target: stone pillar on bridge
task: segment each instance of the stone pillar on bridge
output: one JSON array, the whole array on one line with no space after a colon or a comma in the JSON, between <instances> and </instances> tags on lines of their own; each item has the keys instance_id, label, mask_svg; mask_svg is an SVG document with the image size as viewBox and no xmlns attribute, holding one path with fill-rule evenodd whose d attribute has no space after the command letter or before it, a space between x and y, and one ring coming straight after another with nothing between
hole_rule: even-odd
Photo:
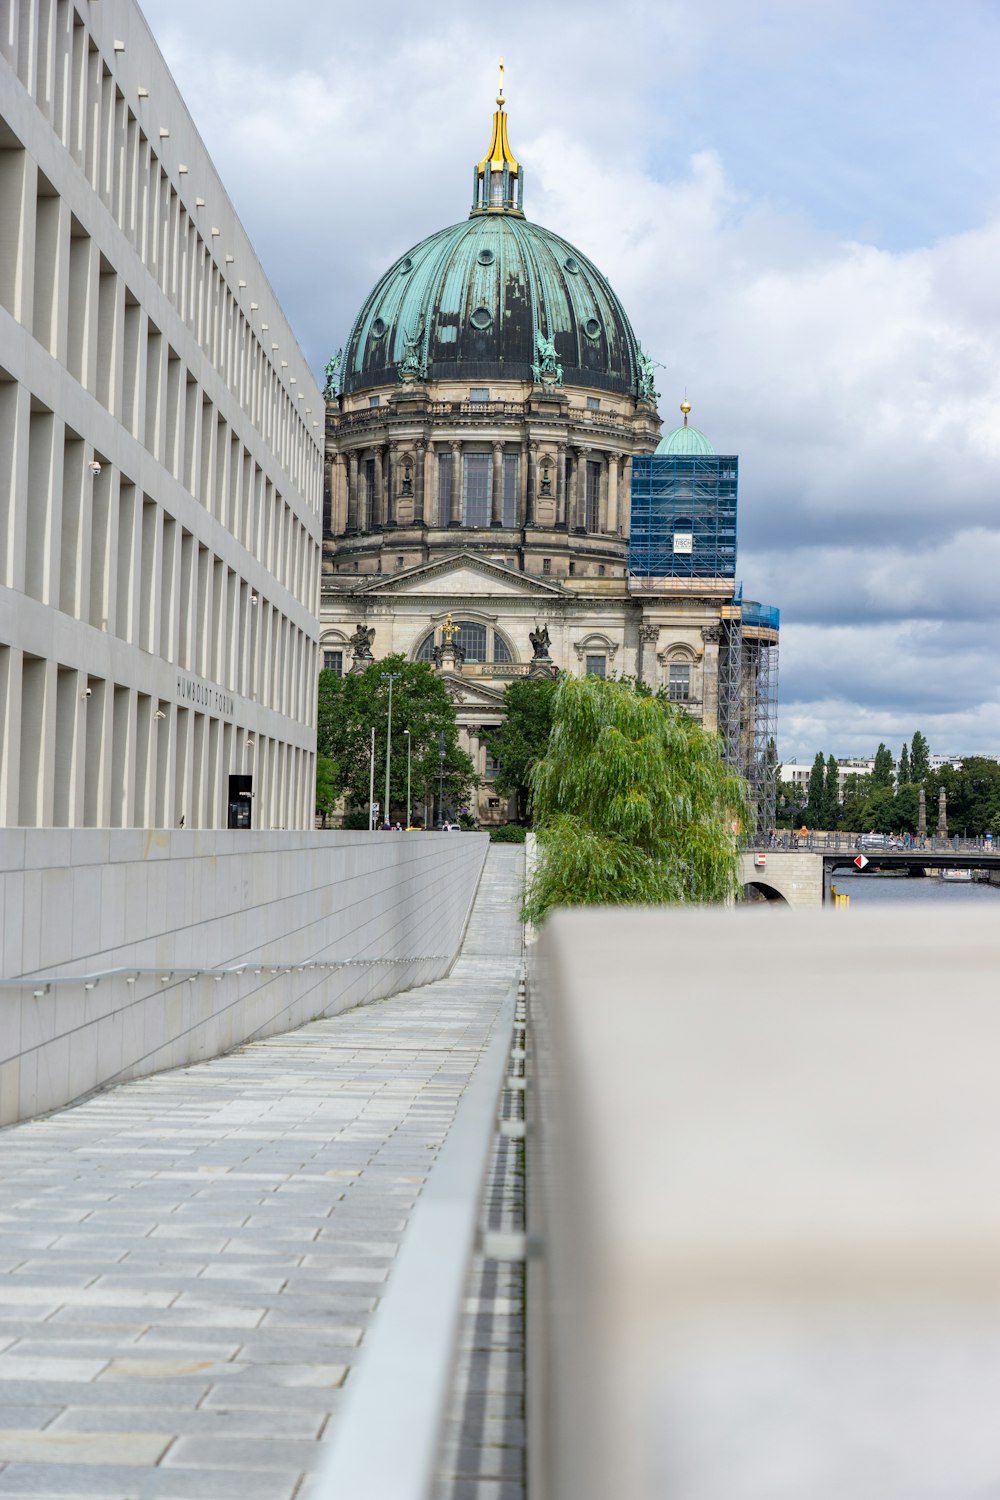
<instances>
[{"instance_id":1,"label":"stone pillar on bridge","mask_svg":"<svg viewBox=\"0 0 1000 1500\"><path fill-rule=\"evenodd\" d=\"M946 790L942 787L939 793L938 820L937 833L939 837L948 838L947 808Z\"/></svg>"},{"instance_id":2,"label":"stone pillar on bridge","mask_svg":"<svg viewBox=\"0 0 1000 1500\"><path fill-rule=\"evenodd\" d=\"M926 837L927 830L926 819L926 797L925 790L922 786L919 790L918 822L917 833L918 837L922 838Z\"/></svg>"}]
</instances>

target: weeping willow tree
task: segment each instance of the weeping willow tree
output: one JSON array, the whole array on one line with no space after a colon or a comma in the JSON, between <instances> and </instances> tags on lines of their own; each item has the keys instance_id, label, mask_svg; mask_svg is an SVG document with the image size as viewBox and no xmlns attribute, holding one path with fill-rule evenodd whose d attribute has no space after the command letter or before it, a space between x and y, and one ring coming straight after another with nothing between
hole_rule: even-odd
<instances>
[{"instance_id":1,"label":"weeping willow tree","mask_svg":"<svg viewBox=\"0 0 1000 1500\"><path fill-rule=\"evenodd\" d=\"M746 783L722 759L720 741L665 699L640 694L629 684L595 677L563 678L556 691L548 750L532 771L533 806L540 856L526 896L525 915L537 925L554 906L584 904L717 903L735 899L739 891L739 839L735 830L746 826L749 804Z\"/></svg>"}]
</instances>

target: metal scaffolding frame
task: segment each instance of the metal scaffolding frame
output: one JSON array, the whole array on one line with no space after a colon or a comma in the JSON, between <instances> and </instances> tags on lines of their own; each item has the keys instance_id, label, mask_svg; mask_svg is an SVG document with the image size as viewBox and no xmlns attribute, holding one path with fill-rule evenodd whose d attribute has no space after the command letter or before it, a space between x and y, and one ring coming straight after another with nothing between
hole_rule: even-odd
<instances>
[{"instance_id":1,"label":"metal scaffolding frame","mask_svg":"<svg viewBox=\"0 0 1000 1500\"><path fill-rule=\"evenodd\" d=\"M719 648L718 724L726 759L749 783L752 805L752 833L767 833L774 827L779 766L776 750L778 688L778 633L780 621L778 609L743 600L739 588L730 604L723 607Z\"/></svg>"},{"instance_id":2,"label":"metal scaffolding frame","mask_svg":"<svg viewBox=\"0 0 1000 1500\"><path fill-rule=\"evenodd\" d=\"M736 557L738 460L735 456L710 455L671 455L657 454L634 455L631 469L629 573L636 578L735 578Z\"/></svg>"}]
</instances>

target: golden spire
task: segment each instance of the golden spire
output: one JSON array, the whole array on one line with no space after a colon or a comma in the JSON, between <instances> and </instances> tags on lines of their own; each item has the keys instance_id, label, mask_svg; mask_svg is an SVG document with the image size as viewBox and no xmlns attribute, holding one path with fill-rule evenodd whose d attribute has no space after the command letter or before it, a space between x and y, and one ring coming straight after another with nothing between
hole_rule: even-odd
<instances>
[{"instance_id":1,"label":"golden spire","mask_svg":"<svg viewBox=\"0 0 1000 1500\"><path fill-rule=\"evenodd\" d=\"M688 415L692 409L685 392L684 398L680 406L680 410L683 415L683 426L687 428L688 422Z\"/></svg>"},{"instance_id":2,"label":"golden spire","mask_svg":"<svg viewBox=\"0 0 1000 1500\"><path fill-rule=\"evenodd\" d=\"M518 172L519 165L510 148L507 136L507 124L503 86L504 72L504 62L501 56L499 67L499 88L496 101L497 107L493 117L493 133L487 152L478 165L477 171L481 177L488 167L491 172L503 172L505 165L512 176Z\"/></svg>"}]
</instances>

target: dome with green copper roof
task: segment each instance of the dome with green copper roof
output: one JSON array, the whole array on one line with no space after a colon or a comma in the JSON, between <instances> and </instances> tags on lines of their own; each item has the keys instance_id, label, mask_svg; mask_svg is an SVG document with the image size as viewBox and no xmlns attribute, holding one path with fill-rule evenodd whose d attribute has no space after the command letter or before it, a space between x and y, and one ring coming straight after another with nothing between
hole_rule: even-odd
<instances>
[{"instance_id":1,"label":"dome with green copper roof","mask_svg":"<svg viewBox=\"0 0 1000 1500\"><path fill-rule=\"evenodd\" d=\"M659 455L691 456L714 455L715 451L711 443L704 433L687 422L691 407L685 398L681 405L680 409L683 414L683 424L663 436L655 451Z\"/></svg>"},{"instance_id":2,"label":"dome with green copper roof","mask_svg":"<svg viewBox=\"0 0 1000 1500\"><path fill-rule=\"evenodd\" d=\"M501 91L490 148L476 170L474 203L469 218L429 236L398 259L383 275L363 305L347 341L343 365L343 390L350 393L405 380L533 381L544 349L550 371L559 370L558 384L603 390L650 400L649 375L627 315L607 280L588 258L555 233L526 220L523 213L523 170L510 151Z\"/></svg>"}]
</instances>

